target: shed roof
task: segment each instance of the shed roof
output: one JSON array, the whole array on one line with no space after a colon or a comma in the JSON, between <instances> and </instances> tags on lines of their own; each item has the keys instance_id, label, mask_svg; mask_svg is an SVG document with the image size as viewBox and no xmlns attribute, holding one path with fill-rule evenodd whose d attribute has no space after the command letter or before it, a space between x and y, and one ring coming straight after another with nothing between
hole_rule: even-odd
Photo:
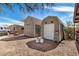
<instances>
[{"instance_id":1,"label":"shed roof","mask_svg":"<svg viewBox=\"0 0 79 59\"><path fill-rule=\"evenodd\" d=\"M38 21L42 21L40 19L30 16L27 17L23 20L25 21L29 19Z\"/></svg>"},{"instance_id":2,"label":"shed roof","mask_svg":"<svg viewBox=\"0 0 79 59\"><path fill-rule=\"evenodd\" d=\"M14 25L10 25L9 27L13 27L11 26L16 27L24 27L20 25L12 24Z\"/></svg>"},{"instance_id":3,"label":"shed roof","mask_svg":"<svg viewBox=\"0 0 79 59\"><path fill-rule=\"evenodd\" d=\"M48 20L49 18L55 18L55 20L56 20L62 24L64 25L64 23L56 16L46 16L48 17L44 18L43 22L44 20ZM52 19L52 20L53 20L54 19Z\"/></svg>"},{"instance_id":4,"label":"shed roof","mask_svg":"<svg viewBox=\"0 0 79 59\"><path fill-rule=\"evenodd\" d=\"M31 16L29 16L23 20L25 21L23 22L27 22L27 20L32 20L33 22L34 23L40 25L41 25L42 20L36 18Z\"/></svg>"}]
</instances>

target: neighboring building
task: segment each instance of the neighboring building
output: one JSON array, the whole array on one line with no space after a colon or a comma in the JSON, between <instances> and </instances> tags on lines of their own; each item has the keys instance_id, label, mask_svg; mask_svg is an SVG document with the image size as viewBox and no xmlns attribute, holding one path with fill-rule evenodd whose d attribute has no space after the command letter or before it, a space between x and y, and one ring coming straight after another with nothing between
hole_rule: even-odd
<instances>
[{"instance_id":1,"label":"neighboring building","mask_svg":"<svg viewBox=\"0 0 79 59\"><path fill-rule=\"evenodd\" d=\"M78 29L79 25L79 3L77 3L75 4L74 15L74 24L77 31L79 28Z\"/></svg>"},{"instance_id":2,"label":"neighboring building","mask_svg":"<svg viewBox=\"0 0 79 59\"><path fill-rule=\"evenodd\" d=\"M41 28L42 26L41 31L42 38L55 41L59 41L58 42L62 40L63 38L64 40L64 32L63 28L64 30L64 25L63 24L59 18L55 16L49 16L45 18L42 22L42 24Z\"/></svg>"},{"instance_id":3,"label":"neighboring building","mask_svg":"<svg viewBox=\"0 0 79 59\"><path fill-rule=\"evenodd\" d=\"M74 15L74 21L75 23L79 23L79 3L77 3L75 4Z\"/></svg>"},{"instance_id":4,"label":"neighboring building","mask_svg":"<svg viewBox=\"0 0 79 59\"><path fill-rule=\"evenodd\" d=\"M16 25L11 25L9 26L10 30L10 33L17 34L23 34L24 32L24 26Z\"/></svg>"},{"instance_id":5,"label":"neighboring building","mask_svg":"<svg viewBox=\"0 0 79 59\"><path fill-rule=\"evenodd\" d=\"M75 27L74 32L74 34L75 38L73 38L79 41L79 3L77 3L75 4L74 15L74 21L73 19Z\"/></svg>"},{"instance_id":6,"label":"neighboring building","mask_svg":"<svg viewBox=\"0 0 79 59\"><path fill-rule=\"evenodd\" d=\"M8 35L8 34L10 30L8 26L0 26L0 36Z\"/></svg>"},{"instance_id":7,"label":"neighboring building","mask_svg":"<svg viewBox=\"0 0 79 59\"><path fill-rule=\"evenodd\" d=\"M0 32L6 32L10 31L9 27L7 26L0 26Z\"/></svg>"},{"instance_id":8,"label":"neighboring building","mask_svg":"<svg viewBox=\"0 0 79 59\"><path fill-rule=\"evenodd\" d=\"M3 28L3 27L0 27L0 32L5 30Z\"/></svg>"},{"instance_id":9,"label":"neighboring building","mask_svg":"<svg viewBox=\"0 0 79 59\"><path fill-rule=\"evenodd\" d=\"M31 37L35 37L40 36L40 35L41 31L40 33L41 27L41 20L38 19L30 16L28 16L24 21L24 35Z\"/></svg>"}]
</instances>

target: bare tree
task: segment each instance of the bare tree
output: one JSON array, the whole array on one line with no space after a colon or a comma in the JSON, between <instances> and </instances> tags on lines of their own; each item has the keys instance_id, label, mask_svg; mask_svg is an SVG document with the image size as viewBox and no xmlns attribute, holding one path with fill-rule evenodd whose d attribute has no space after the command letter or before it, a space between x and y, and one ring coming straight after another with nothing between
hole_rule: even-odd
<instances>
[{"instance_id":1,"label":"bare tree","mask_svg":"<svg viewBox=\"0 0 79 59\"><path fill-rule=\"evenodd\" d=\"M8 7L11 11L14 11L13 6L14 4L20 7L19 8L20 11L25 13L27 10L27 12L31 12L35 10L44 9L45 6L47 6L51 7L55 4L53 3L0 3L0 12L4 12L3 7L4 6Z\"/></svg>"},{"instance_id":2,"label":"bare tree","mask_svg":"<svg viewBox=\"0 0 79 59\"><path fill-rule=\"evenodd\" d=\"M67 27L72 26L72 22L70 21L66 21Z\"/></svg>"}]
</instances>

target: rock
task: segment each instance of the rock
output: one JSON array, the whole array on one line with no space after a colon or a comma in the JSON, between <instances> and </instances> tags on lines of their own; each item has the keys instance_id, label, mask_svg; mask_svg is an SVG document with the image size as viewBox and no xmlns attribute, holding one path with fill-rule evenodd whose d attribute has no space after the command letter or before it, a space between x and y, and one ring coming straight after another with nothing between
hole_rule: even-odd
<instances>
[{"instance_id":1,"label":"rock","mask_svg":"<svg viewBox=\"0 0 79 59\"><path fill-rule=\"evenodd\" d=\"M40 43L44 43L44 39L40 39Z\"/></svg>"},{"instance_id":2,"label":"rock","mask_svg":"<svg viewBox=\"0 0 79 59\"><path fill-rule=\"evenodd\" d=\"M39 43L40 42L38 38L36 39L36 43Z\"/></svg>"}]
</instances>

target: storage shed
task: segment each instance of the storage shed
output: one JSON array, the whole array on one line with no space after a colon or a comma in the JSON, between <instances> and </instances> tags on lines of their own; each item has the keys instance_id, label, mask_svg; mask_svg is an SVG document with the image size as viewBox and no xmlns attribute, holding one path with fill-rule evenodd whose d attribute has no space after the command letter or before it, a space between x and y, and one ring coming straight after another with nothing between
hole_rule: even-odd
<instances>
[{"instance_id":1,"label":"storage shed","mask_svg":"<svg viewBox=\"0 0 79 59\"><path fill-rule=\"evenodd\" d=\"M9 26L10 30L10 33L15 34L23 34L24 32L24 26L13 24L15 25L11 25Z\"/></svg>"},{"instance_id":2,"label":"storage shed","mask_svg":"<svg viewBox=\"0 0 79 59\"><path fill-rule=\"evenodd\" d=\"M62 40L63 38L64 40L64 29L63 31L64 27L64 26L61 20L56 16L50 16L46 17L42 22L42 26L41 31L42 38L55 41L59 41L58 42Z\"/></svg>"},{"instance_id":3,"label":"storage shed","mask_svg":"<svg viewBox=\"0 0 79 59\"><path fill-rule=\"evenodd\" d=\"M24 21L24 35L28 36L29 37L35 37L40 36L41 24L41 20L38 19L31 16L28 16Z\"/></svg>"}]
</instances>

